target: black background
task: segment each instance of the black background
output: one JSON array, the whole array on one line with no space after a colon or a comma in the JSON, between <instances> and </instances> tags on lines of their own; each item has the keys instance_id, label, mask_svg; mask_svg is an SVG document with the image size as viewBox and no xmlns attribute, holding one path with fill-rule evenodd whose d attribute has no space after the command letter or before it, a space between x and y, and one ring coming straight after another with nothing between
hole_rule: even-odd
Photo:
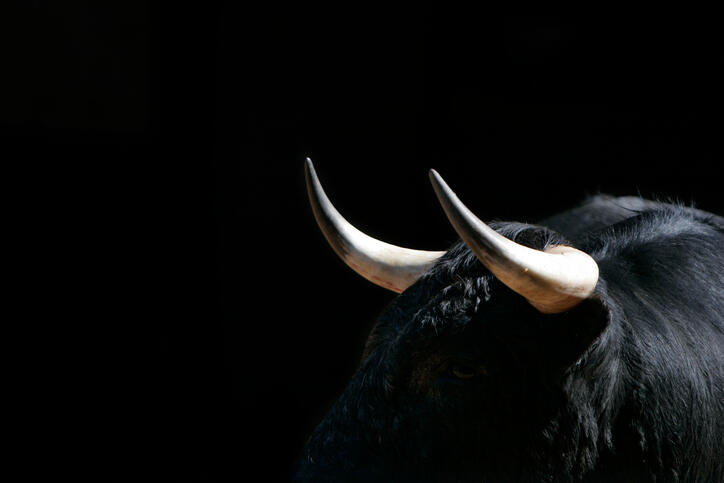
<instances>
[{"instance_id":1,"label":"black background","mask_svg":"<svg viewBox=\"0 0 724 483\"><path fill-rule=\"evenodd\" d=\"M20 188L9 211L29 210L23 222L35 231L19 238L31 261L16 285L30 294L25 326L30 328L32 387L43 395L31 406L42 418L47 446L66 445L71 434L86 443L59 464L69 472L87 472L99 480L214 481L285 481L303 442L353 372L374 317L395 296L357 276L333 255L313 221L304 189L303 159L310 155L330 198L351 222L372 236L415 249L443 249L456 239L436 201L426 174L434 166L481 219L534 221L598 192L675 198L721 214L722 38L716 16L678 12L636 15L629 11L556 14L507 14L420 2L410 5L375 2L329 5L316 2L249 7L243 1L148 7L144 2L69 2L48 7L30 1L17 18L18 35L6 46L6 83L0 128L7 161L23 173L5 181ZM51 309L50 329L40 331L39 308Z\"/></svg>"}]
</instances>

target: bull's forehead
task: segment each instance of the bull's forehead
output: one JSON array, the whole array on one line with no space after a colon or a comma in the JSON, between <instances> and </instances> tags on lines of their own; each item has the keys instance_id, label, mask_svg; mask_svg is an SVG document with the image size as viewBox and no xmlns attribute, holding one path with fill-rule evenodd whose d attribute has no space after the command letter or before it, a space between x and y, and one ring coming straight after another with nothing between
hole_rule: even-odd
<instances>
[{"instance_id":1,"label":"bull's forehead","mask_svg":"<svg viewBox=\"0 0 724 483\"><path fill-rule=\"evenodd\" d=\"M389 354L396 349L405 352L398 357L409 356L409 351L420 352L445 341L446 337L460 333L475 337L474 330L509 330L518 324L517 312L530 308L529 304L495 278L464 243L458 242L425 274L414 284L396 298L380 316L366 343L363 361L377 348L382 346L386 349L382 354Z\"/></svg>"},{"instance_id":2,"label":"bull's forehead","mask_svg":"<svg viewBox=\"0 0 724 483\"><path fill-rule=\"evenodd\" d=\"M447 335L462 331L473 320L480 319L475 317L478 312L491 298L491 283L495 281L489 275L479 274L462 276L458 274L446 280L432 277L420 281L398 297L380 316L368 339L365 354L367 355L381 344L391 345L418 344L413 349L420 350L427 344L439 343Z\"/></svg>"}]
</instances>

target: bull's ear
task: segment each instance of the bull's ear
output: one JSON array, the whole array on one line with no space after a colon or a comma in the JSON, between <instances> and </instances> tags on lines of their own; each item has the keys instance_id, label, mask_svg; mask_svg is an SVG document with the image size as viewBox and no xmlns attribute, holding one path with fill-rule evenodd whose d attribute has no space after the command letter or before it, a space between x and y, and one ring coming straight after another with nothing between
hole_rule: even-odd
<instances>
[{"instance_id":1,"label":"bull's ear","mask_svg":"<svg viewBox=\"0 0 724 483\"><path fill-rule=\"evenodd\" d=\"M551 362L557 371L564 370L578 362L586 353L603 335L611 320L610 310L602 297L595 295L588 298L572 309L564 313L552 316L551 330L547 332L551 338L546 345L552 349L549 355Z\"/></svg>"}]
</instances>

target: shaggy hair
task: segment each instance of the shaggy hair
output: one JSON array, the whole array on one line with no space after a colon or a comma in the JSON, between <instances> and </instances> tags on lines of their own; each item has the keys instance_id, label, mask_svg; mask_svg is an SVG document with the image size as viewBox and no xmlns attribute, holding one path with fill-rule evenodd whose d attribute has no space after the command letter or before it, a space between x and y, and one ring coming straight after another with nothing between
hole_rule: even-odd
<instances>
[{"instance_id":1,"label":"shaggy hair","mask_svg":"<svg viewBox=\"0 0 724 483\"><path fill-rule=\"evenodd\" d=\"M590 254L599 263L600 279L593 297L564 314L542 315L491 275L464 244L458 241L431 269L384 311L368 340L359 369L349 386L311 437L300 462L299 480L329 481L724 481L724 258L724 225L721 218L685 206L628 198L595 197L576 209L537 224L495 223L490 225L509 239L536 249L568 243ZM440 369L452 354L484 362L484 377L459 382Z\"/></svg>"}]
</instances>

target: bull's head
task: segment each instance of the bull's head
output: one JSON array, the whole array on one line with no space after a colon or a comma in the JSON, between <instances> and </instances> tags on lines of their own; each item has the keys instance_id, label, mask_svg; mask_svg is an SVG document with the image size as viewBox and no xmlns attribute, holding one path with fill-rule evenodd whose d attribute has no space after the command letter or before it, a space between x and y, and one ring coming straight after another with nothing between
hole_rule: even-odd
<instances>
[{"instance_id":1,"label":"bull's head","mask_svg":"<svg viewBox=\"0 0 724 483\"><path fill-rule=\"evenodd\" d=\"M354 271L381 286L401 294L380 318L369 337L358 372L311 437L300 459L297 477L300 481L466 481L484 475L513 476L521 465L544 465L545 456L527 450L547 447L560 431L560 412L565 410L563 385L571 382L564 377L607 326L608 313L595 293L599 269L592 257L568 245L561 235L540 226L516 224L486 225L465 207L434 169L429 176L444 211L463 241L444 252L414 250L391 245L369 237L348 223L331 204L320 184L310 160L306 162L307 188L316 220L332 248Z\"/></svg>"}]
</instances>

